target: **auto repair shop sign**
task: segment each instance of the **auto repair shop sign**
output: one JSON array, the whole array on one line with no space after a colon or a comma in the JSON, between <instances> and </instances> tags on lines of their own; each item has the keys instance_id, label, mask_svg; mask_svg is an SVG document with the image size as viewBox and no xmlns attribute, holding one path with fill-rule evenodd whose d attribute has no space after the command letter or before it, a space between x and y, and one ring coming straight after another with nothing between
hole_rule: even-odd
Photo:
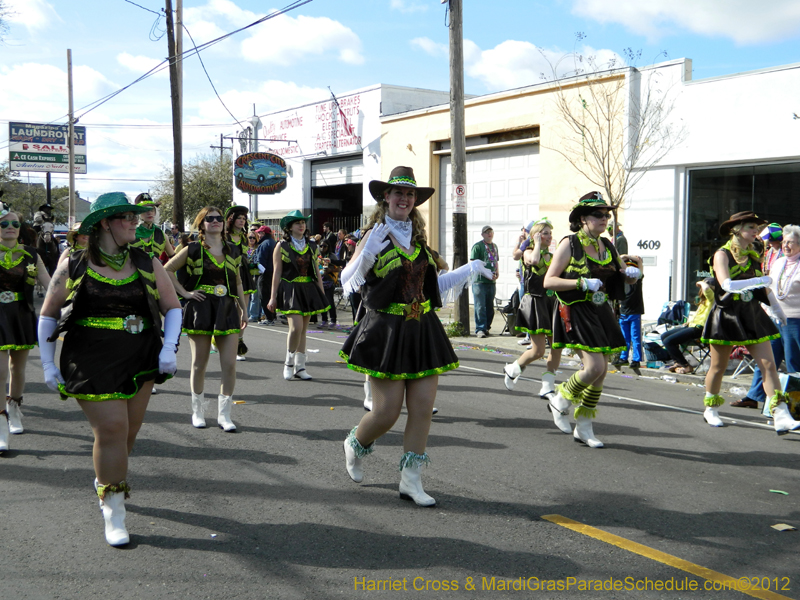
<instances>
[{"instance_id":1,"label":"auto repair shop sign","mask_svg":"<svg viewBox=\"0 0 800 600\"><path fill-rule=\"evenodd\" d=\"M286 164L283 158L274 154L261 152L251 152L239 156L234 163L234 175L237 188L246 193L253 194L275 194L286 188L287 182Z\"/></svg>"},{"instance_id":2,"label":"auto repair shop sign","mask_svg":"<svg viewBox=\"0 0 800 600\"><path fill-rule=\"evenodd\" d=\"M68 125L9 122L9 167L10 171L69 172ZM75 141L74 148L75 154L74 173L79 174L87 174L86 153L86 127L77 125L74 129Z\"/></svg>"}]
</instances>

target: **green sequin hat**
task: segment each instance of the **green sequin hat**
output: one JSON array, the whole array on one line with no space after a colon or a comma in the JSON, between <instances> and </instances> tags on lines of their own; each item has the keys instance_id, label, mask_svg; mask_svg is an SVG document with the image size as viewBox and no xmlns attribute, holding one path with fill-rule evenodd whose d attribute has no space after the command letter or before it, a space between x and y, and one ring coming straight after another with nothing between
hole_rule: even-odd
<instances>
[{"instance_id":1,"label":"green sequin hat","mask_svg":"<svg viewBox=\"0 0 800 600\"><path fill-rule=\"evenodd\" d=\"M110 192L99 196L91 205L89 213L82 222L78 232L82 234L90 234L93 228L104 218L117 214L127 212L131 212L138 214L145 212L152 209L153 205L140 204L136 205L130 204L126 195L122 192Z\"/></svg>"},{"instance_id":2,"label":"green sequin hat","mask_svg":"<svg viewBox=\"0 0 800 600\"><path fill-rule=\"evenodd\" d=\"M415 206L419 206L430 198L435 191L434 188L426 187L418 187L416 181L412 168L403 166L398 166L391 171L389 180L385 182L377 180L370 181L369 186L370 193L376 201L380 201L384 200L384 192L389 188L394 186L401 187L413 187L416 191L416 196Z\"/></svg>"},{"instance_id":3,"label":"green sequin hat","mask_svg":"<svg viewBox=\"0 0 800 600\"><path fill-rule=\"evenodd\" d=\"M291 224L297 221L308 221L310 217L304 216L300 210L294 210L289 213L281 219L280 224L281 230L285 230L289 228Z\"/></svg>"},{"instance_id":4,"label":"green sequin hat","mask_svg":"<svg viewBox=\"0 0 800 600\"><path fill-rule=\"evenodd\" d=\"M601 193L597 191L593 191L581 197L578 203L572 207L569 217L569 222L571 223L578 222L581 216L592 212L597 208L609 210L612 208L604 199Z\"/></svg>"}]
</instances>

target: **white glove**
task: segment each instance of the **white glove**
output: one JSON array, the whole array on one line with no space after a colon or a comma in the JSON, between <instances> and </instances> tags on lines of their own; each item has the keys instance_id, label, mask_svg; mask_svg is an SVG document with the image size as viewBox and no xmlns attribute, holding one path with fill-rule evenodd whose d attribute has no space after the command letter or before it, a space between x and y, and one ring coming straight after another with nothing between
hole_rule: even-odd
<instances>
[{"instance_id":1,"label":"white glove","mask_svg":"<svg viewBox=\"0 0 800 600\"><path fill-rule=\"evenodd\" d=\"M389 229L387 225L381 224L376 224L357 257L351 260L342 271L341 276L343 291L348 294L357 293L360 288L364 283L368 273L375 261L378 254L385 245L391 243L391 240L386 239Z\"/></svg>"},{"instance_id":2,"label":"white glove","mask_svg":"<svg viewBox=\"0 0 800 600\"><path fill-rule=\"evenodd\" d=\"M639 279L641 276L641 272L639 268L631 266L629 266L624 269L624 275L628 278L632 278Z\"/></svg>"},{"instance_id":3,"label":"white glove","mask_svg":"<svg viewBox=\"0 0 800 600\"><path fill-rule=\"evenodd\" d=\"M597 292L602 285L602 281L600 279L590 278L583 278L581 284L581 289L584 291Z\"/></svg>"},{"instance_id":4,"label":"white glove","mask_svg":"<svg viewBox=\"0 0 800 600\"><path fill-rule=\"evenodd\" d=\"M170 374L174 375L177 371L177 367L176 354L181 331L182 317L182 311L178 308L173 308L166 313L164 320L164 343L162 349L159 354L159 372L163 374Z\"/></svg>"},{"instance_id":5,"label":"white glove","mask_svg":"<svg viewBox=\"0 0 800 600\"><path fill-rule=\"evenodd\" d=\"M41 359L46 385L52 390L57 392L59 383L66 383L57 366L54 364L56 343L48 341L57 328L58 323L55 318L44 316L40 316L38 324L38 335Z\"/></svg>"},{"instance_id":6,"label":"white glove","mask_svg":"<svg viewBox=\"0 0 800 600\"><path fill-rule=\"evenodd\" d=\"M258 269L261 274L265 273L266 269L265 268L262 264L258 263L257 266Z\"/></svg>"},{"instance_id":7,"label":"white glove","mask_svg":"<svg viewBox=\"0 0 800 600\"><path fill-rule=\"evenodd\" d=\"M772 282L772 278L768 276L764 276L741 280L733 281L729 278L724 281L721 286L726 292L733 293L748 290L757 289L770 286Z\"/></svg>"},{"instance_id":8,"label":"white glove","mask_svg":"<svg viewBox=\"0 0 800 600\"><path fill-rule=\"evenodd\" d=\"M389 232L389 227L386 225L378 222L373 228L361 251L361 255L366 252L374 257L376 257L389 240L386 239Z\"/></svg>"},{"instance_id":9,"label":"white glove","mask_svg":"<svg viewBox=\"0 0 800 600\"><path fill-rule=\"evenodd\" d=\"M493 280L495 275L492 271L485 267L485 264L482 260L476 259L469 262L470 269L470 273L478 273L484 277L488 279Z\"/></svg>"},{"instance_id":10,"label":"white glove","mask_svg":"<svg viewBox=\"0 0 800 600\"><path fill-rule=\"evenodd\" d=\"M478 273L490 279L495 275L485 267L483 261L477 259L471 261L452 271L443 273L438 278L438 284L440 295L444 296L445 293L454 288L466 285L469 280L473 278L473 274Z\"/></svg>"}]
</instances>

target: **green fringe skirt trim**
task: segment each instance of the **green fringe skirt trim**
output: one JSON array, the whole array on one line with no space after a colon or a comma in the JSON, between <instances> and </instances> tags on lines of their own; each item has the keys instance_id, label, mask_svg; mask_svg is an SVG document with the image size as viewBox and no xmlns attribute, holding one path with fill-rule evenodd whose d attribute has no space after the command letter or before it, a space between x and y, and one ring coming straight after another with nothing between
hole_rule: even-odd
<instances>
[{"instance_id":1,"label":"green fringe skirt trim","mask_svg":"<svg viewBox=\"0 0 800 600\"><path fill-rule=\"evenodd\" d=\"M251 289L253 290L243 290L243 295L251 295L256 293L258 291L255 289Z\"/></svg>"},{"instance_id":2,"label":"green fringe skirt trim","mask_svg":"<svg viewBox=\"0 0 800 600\"><path fill-rule=\"evenodd\" d=\"M612 348L610 347L591 347L580 344L564 343L553 343L552 347L556 349L566 348L577 349L587 352L608 355L627 350L626 346Z\"/></svg>"},{"instance_id":3,"label":"green fringe skirt trim","mask_svg":"<svg viewBox=\"0 0 800 600\"><path fill-rule=\"evenodd\" d=\"M423 466L429 466L431 461L427 452L426 452L421 455L408 450L407 452L402 455L399 464L399 471L402 471L405 467L416 468Z\"/></svg>"},{"instance_id":4,"label":"green fringe skirt trim","mask_svg":"<svg viewBox=\"0 0 800 600\"><path fill-rule=\"evenodd\" d=\"M579 417L587 417L592 419L596 418L597 408L590 408L583 405L579 405L575 408L574 415L575 420Z\"/></svg>"},{"instance_id":5,"label":"green fringe skirt trim","mask_svg":"<svg viewBox=\"0 0 800 600\"><path fill-rule=\"evenodd\" d=\"M701 342L704 343L716 345L739 346L748 346L780 338L780 333L769 335L755 340L733 341L701 338Z\"/></svg>"},{"instance_id":6,"label":"green fringe skirt trim","mask_svg":"<svg viewBox=\"0 0 800 600\"><path fill-rule=\"evenodd\" d=\"M304 316L311 316L316 315L330 311L330 305L329 305L322 309L309 312L305 312L297 310L289 310L283 311L285 310L276 309L277 313L289 315L292 314L296 314Z\"/></svg>"},{"instance_id":7,"label":"green fringe skirt trim","mask_svg":"<svg viewBox=\"0 0 800 600\"><path fill-rule=\"evenodd\" d=\"M159 373L158 368L138 373L134 377L134 383L136 390L133 394L127 395L119 392L104 394L77 394L67 392L64 384L60 383L58 385L59 391L62 397L61 399L66 400L69 396L81 400L97 402L111 400L127 400L134 397L139 391L138 379L151 374L153 375L153 380ZM171 379L173 375L167 375L166 378ZM143 381L149 381L148 378Z\"/></svg>"},{"instance_id":8,"label":"green fringe skirt trim","mask_svg":"<svg viewBox=\"0 0 800 600\"><path fill-rule=\"evenodd\" d=\"M515 326L515 330L519 332L523 332L532 335L539 335L541 334L550 337L552 336L552 330L548 329L543 329L531 330L526 328Z\"/></svg>"},{"instance_id":9,"label":"green fringe skirt trim","mask_svg":"<svg viewBox=\"0 0 800 600\"><path fill-rule=\"evenodd\" d=\"M235 329L227 330L223 331L215 330L208 331L204 330L192 330L184 328L183 327L182 332L191 335L221 336L231 335L232 334L238 334L242 331L239 328Z\"/></svg>"},{"instance_id":10,"label":"green fringe skirt trim","mask_svg":"<svg viewBox=\"0 0 800 600\"><path fill-rule=\"evenodd\" d=\"M378 379L399 380L408 380L419 379L434 375L438 375L455 369L459 367L459 361L437 368L415 373L404 373L400 374L386 373L375 371L349 363L349 356L340 350L339 356L346 361L348 368L357 372L369 375Z\"/></svg>"},{"instance_id":11,"label":"green fringe skirt trim","mask_svg":"<svg viewBox=\"0 0 800 600\"><path fill-rule=\"evenodd\" d=\"M711 407L715 407L719 406L724 405L724 398L719 395L715 395L711 396L706 396L704 399L704 406Z\"/></svg>"},{"instance_id":12,"label":"green fringe skirt trim","mask_svg":"<svg viewBox=\"0 0 800 600\"><path fill-rule=\"evenodd\" d=\"M13 351L26 350L30 350L36 347L39 343L35 343L32 345L14 345L12 344L8 345L0 346L0 351Z\"/></svg>"}]
</instances>

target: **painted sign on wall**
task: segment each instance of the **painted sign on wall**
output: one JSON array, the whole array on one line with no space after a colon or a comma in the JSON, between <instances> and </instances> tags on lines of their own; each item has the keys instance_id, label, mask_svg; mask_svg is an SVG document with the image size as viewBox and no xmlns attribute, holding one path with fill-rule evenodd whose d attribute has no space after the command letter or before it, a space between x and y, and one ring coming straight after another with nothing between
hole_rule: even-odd
<instances>
[{"instance_id":1,"label":"painted sign on wall","mask_svg":"<svg viewBox=\"0 0 800 600\"><path fill-rule=\"evenodd\" d=\"M287 171L284 159L274 154L262 152L252 152L238 156L234 162L234 174L236 187L245 193L254 194L275 194L286 188Z\"/></svg>"},{"instance_id":2,"label":"painted sign on wall","mask_svg":"<svg viewBox=\"0 0 800 600\"><path fill-rule=\"evenodd\" d=\"M68 125L9 122L9 167L11 171L69 172ZM74 172L80 174L87 174L86 153L86 128L82 126L74 126L75 141L74 146L75 157Z\"/></svg>"}]
</instances>

